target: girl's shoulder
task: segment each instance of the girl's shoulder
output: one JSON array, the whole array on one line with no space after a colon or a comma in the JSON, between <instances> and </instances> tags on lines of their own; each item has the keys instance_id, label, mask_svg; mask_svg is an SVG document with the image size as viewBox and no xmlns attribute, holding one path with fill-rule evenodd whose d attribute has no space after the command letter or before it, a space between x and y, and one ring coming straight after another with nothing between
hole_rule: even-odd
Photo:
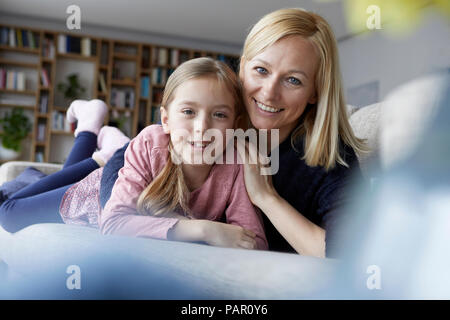
<instances>
[{"instance_id":1,"label":"girl's shoulder","mask_svg":"<svg viewBox=\"0 0 450 320\"><path fill-rule=\"evenodd\" d=\"M137 135L135 139L142 143L148 144L152 149L157 148L167 148L169 143L169 135L165 133L161 125L159 124L154 124L146 127Z\"/></svg>"}]
</instances>

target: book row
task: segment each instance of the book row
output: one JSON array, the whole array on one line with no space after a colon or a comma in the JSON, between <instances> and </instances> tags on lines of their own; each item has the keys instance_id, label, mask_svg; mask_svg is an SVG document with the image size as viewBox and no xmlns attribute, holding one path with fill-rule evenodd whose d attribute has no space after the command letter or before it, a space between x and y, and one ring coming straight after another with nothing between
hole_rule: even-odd
<instances>
[{"instance_id":1,"label":"book row","mask_svg":"<svg viewBox=\"0 0 450 320\"><path fill-rule=\"evenodd\" d=\"M0 44L9 46L14 47L21 47L35 49L39 47L39 35L29 30L20 29L5 27L0 27Z\"/></svg>"},{"instance_id":2,"label":"book row","mask_svg":"<svg viewBox=\"0 0 450 320\"><path fill-rule=\"evenodd\" d=\"M0 89L17 90L21 91L25 90L26 78L25 73L12 70L7 70L4 68L0 68Z\"/></svg>"},{"instance_id":3,"label":"book row","mask_svg":"<svg viewBox=\"0 0 450 320\"><path fill-rule=\"evenodd\" d=\"M86 37L82 38L60 34L58 37L58 53L72 53L81 54L85 56L92 56L92 50L91 39Z\"/></svg>"}]
</instances>

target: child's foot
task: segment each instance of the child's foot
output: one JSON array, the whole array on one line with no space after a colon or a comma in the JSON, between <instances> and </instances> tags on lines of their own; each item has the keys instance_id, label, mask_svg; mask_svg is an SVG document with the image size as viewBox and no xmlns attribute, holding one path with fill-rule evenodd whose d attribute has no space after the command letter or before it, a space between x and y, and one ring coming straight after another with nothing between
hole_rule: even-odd
<instances>
[{"instance_id":1,"label":"child's foot","mask_svg":"<svg viewBox=\"0 0 450 320\"><path fill-rule=\"evenodd\" d=\"M66 114L69 123L73 123L78 120L77 127L75 131L75 138L79 132L88 131L98 135L103 124L105 116L108 110L107 105L103 101L96 99L88 101L84 100L76 100L72 102Z\"/></svg>"},{"instance_id":2,"label":"child's foot","mask_svg":"<svg viewBox=\"0 0 450 320\"><path fill-rule=\"evenodd\" d=\"M116 151L121 148L131 140L121 132L118 128L109 126L103 126L100 131L97 137L97 144L99 151L94 152L93 157L96 162L101 166L105 165Z\"/></svg>"}]
</instances>

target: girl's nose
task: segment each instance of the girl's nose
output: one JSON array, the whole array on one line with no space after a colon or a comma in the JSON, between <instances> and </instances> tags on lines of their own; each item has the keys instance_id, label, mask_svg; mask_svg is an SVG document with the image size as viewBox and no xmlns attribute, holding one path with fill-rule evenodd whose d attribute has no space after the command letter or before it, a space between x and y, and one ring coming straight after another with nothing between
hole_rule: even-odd
<instances>
[{"instance_id":1,"label":"girl's nose","mask_svg":"<svg viewBox=\"0 0 450 320\"><path fill-rule=\"evenodd\" d=\"M206 116L200 116L195 120L194 125L194 130L195 132L200 134L203 135L205 131L209 129L209 122Z\"/></svg>"}]
</instances>

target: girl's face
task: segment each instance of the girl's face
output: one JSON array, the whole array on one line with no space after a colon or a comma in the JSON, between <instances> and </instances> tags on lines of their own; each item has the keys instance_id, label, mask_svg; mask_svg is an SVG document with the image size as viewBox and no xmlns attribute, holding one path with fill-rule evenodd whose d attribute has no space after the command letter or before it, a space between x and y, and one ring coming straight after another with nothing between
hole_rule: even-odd
<instances>
[{"instance_id":1,"label":"girl's face","mask_svg":"<svg viewBox=\"0 0 450 320\"><path fill-rule=\"evenodd\" d=\"M185 82L176 89L174 93L174 97L167 108L161 107L161 120L165 133L169 134L175 153L179 155L184 164L200 164L193 159L201 159L206 150L211 154L218 157L210 150L214 150L218 146L222 146L220 152L222 153L226 145L226 129L233 129L235 124L235 102L233 97L225 85L220 84L218 80L213 77L204 77L189 80ZM213 129L216 136L209 140L205 134L213 132L209 129Z\"/></svg>"},{"instance_id":2,"label":"girl's face","mask_svg":"<svg viewBox=\"0 0 450 320\"><path fill-rule=\"evenodd\" d=\"M258 129L280 129L280 140L283 141L295 127L307 104L316 102L315 76L319 61L313 46L309 41L300 36L289 36L281 39L251 59L244 62L240 72L240 76L243 83L246 105L252 124Z\"/></svg>"}]
</instances>

